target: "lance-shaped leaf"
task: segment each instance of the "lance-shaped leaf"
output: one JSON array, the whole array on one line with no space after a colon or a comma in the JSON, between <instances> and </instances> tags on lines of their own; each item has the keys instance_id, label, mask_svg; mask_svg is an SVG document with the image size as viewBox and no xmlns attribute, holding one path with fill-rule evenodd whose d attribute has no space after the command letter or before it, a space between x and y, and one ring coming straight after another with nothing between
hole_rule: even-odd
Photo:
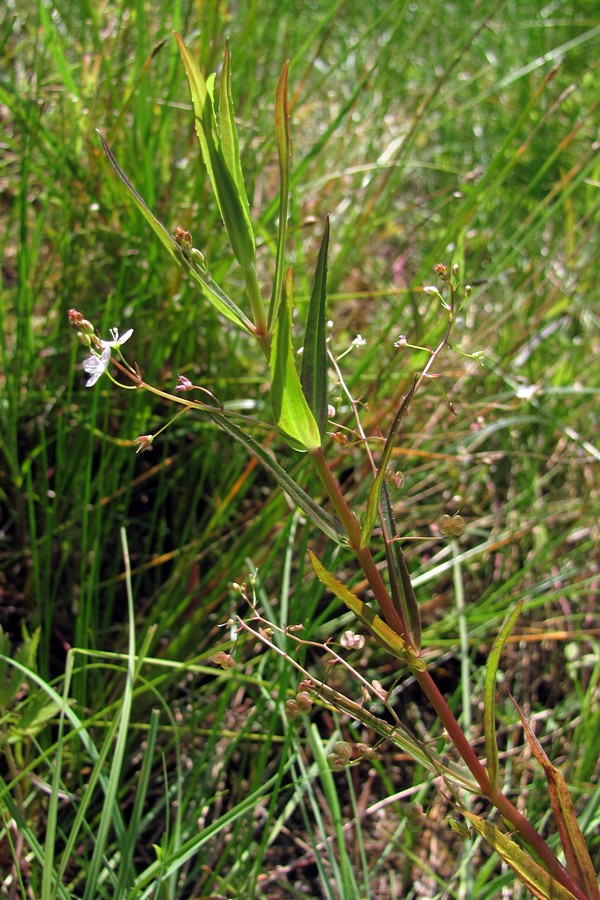
<instances>
[{"instance_id":1,"label":"lance-shaped leaf","mask_svg":"<svg viewBox=\"0 0 600 900\"><path fill-rule=\"evenodd\" d=\"M400 406L393 421L391 429L386 442L382 459L379 469L370 491L367 503L367 507L363 523L361 539L361 548L366 547L369 543L372 532L377 516L381 490L395 441L402 419L406 416L416 387L417 381L416 377L409 391Z\"/></svg>"},{"instance_id":2,"label":"lance-shaped leaf","mask_svg":"<svg viewBox=\"0 0 600 900\"><path fill-rule=\"evenodd\" d=\"M249 267L255 260L255 238L250 217L248 200L243 182L237 135L231 98L229 52L226 48L221 84L219 116L220 133L217 127L213 95L214 78L205 80L193 57L181 37L175 34L188 78L195 118L195 127L203 159L232 248L240 265Z\"/></svg>"},{"instance_id":3,"label":"lance-shaped leaf","mask_svg":"<svg viewBox=\"0 0 600 900\"><path fill-rule=\"evenodd\" d=\"M163 245L176 262L192 277L200 287L205 297L223 316L241 326L251 334L255 334L255 329L251 321L197 262L176 242L174 238L154 215L145 202L135 189L119 165L103 135L98 131L105 152L120 181L133 201Z\"/></svg>"},{"instance_id":4,"label":"lance-shaped leaf","mask_svg":"<svg viewBox=\"0 0 600 900\"><path fill-rule=\"evenodd\" d=\"M359 619L380 645L396 658L404 662L411 670L420 672L425 671L426 665L409 644L405 641L364 603L323 566L314 554L309 550L310 559L315 573L321 582L331 590Z\"/></svg>"},{"instance_id":5,"label":"lance-shaped leaf","mask_svg":"<svg viewBox=\"0 0 600 900\"><path fill-rule=\"evenodd\" d=\"M272 342L270 360L272 405L276 424L290 446L298 451L312 451L321 446L321 438L317 424L304 395L295 363L291 334L292 329L293 289L291 269L288 274Z\"/></svg>"},{"instance_id":6,"label":"lance-shaped leaf","mask_svg":"<svg viewBox=\"0 0 600 900\"><path fill-rule=\"evenodd\" d=\"M231 90L231 63L229 42L226 41L223 65L221 75L220 86L219 121L221 149L223 158L236 186L241 201L245 207L247 216L250 222L250 210L243 177L239 148L239 144Z\"/></svg>"},{"instance_id":7,"label":"lance-shaped leaf","mask_svg":"<svg viewBox=\"0 0 600 900\"><path fill-rule=\"evenodd\" d=\"M548 788L550 801L564 852L567 868L572 878L583 891L588 900L600 900L600 892L594 868L582 833L579 826L567 785L560 771L552 764L539 741L531 729L516 701L511 697L519 715L529 744L535 757L543 768Z\"/></svg>"},{"instance_id":8,"label":"lance-shaped leaf","mask_svg":"<svg viewBox=\"0 0 600 900\"><path fill-rule=\"evenodd\" d=\"M286 60L281 73L276 93L275 115L276 129L276 139L278 151L280 182L279 209L279 222L275 269L268 318L268 332L272 332L273 324L277 319L282 293L285 271L285 252L289 198L291 155L291 144L289 118L288 93L288 76L289 64Z\"/></svg>"},{"instance_id":9,"label":"lance-shaped leaf","mask_svg":"<svg viewBox=\"0 0 600 900\"><path fill-rule=\"evenodd\" d=\"M525 601L521 599L505 621L492 647L487 663L485 682L484 719L484 732L488 775L493 788L497 787L499 783L499 772L498 751L496 735L496 679L501 655L506 642L512 631L520 615Z\"/></svg>"},{"instance_id":10,"label":"lance-shaped leaf","mask_svg":"<svg viewBox=\"0 0 600 900\"><path fill-rule=\"evenodd\" d=\"M259 461L297 505L323 533L341 545L348 546L348 540L344 530L338 520L322 509L287 473L259 443L223 414L211 412L209 416L218 426L240 444Z\"/></svg>"},{"instance_id":11,"label":"lance-shaped leaf","mask_svg":"<svg viewBox=\"0 0 600 900\"><path fill-rule=\"evenodd\" d=\"M522 883L530 890L533 895L541 900L575 900L575 896L505 834L482 818L461 807L461 813L496 851L500 856L515 872Z\"/></svg>"},{"instance_id":12,"label":"lance-shaped leaf","mask_svg":"<svg viewBox=\"0 0 600 900\"><path fill-rule=\"evenodd\" d=\"M416 649L420 649L421 643L421 620L420 611L413 588L405 558L399 541L392 504L387 485L383 481L381 496L381 512L386 544L385 545L392 600L402 622L405 633L409 634Z\"/></svg>"},{"instance_id":13,"label":"lance-shaped leaf","mask_svg":"<svg viewBox=\"0 0 600 900\"><path fill-rule=\"evenodd\" d=\"M303 348L301 376L301 382L305 397L318 425L320 436L324 437L327 421L327 361L326 338L326 298L327 258L329 239L329 218L327 218L319 253L311 295Z\"/></svg>"}]
</instances>

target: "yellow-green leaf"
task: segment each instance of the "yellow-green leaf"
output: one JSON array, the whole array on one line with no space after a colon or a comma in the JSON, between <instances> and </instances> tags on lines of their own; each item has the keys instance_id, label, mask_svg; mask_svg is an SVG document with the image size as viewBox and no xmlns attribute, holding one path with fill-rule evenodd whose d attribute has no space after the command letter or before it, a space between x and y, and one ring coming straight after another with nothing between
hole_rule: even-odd
<instances>
[{"instance_id":1,"label":"yellow-green leaf","mask_svg":"<svg viewBox=\"0 0 600 900\"><path fill-rule=\"evenodd\" d=\"M482 836L496 851L500 856L515 872L522 883L530 890L533 895L541 900L576 900L575 896L555 879L550 873L536 862L533 858L506 835L497 828L478 816L461 807L461 812Z\"/></svg>"},{"instance_id":2,"label":"yellow-green leaf","mask_svg":"<svg viewBox=\"0 0 600 900\"><path fill-rule=\"evenodd\" d=\"M290 269L287 279L272 342L270 361L271 379L271 395L275 422L291 448L301 451L311 451L321 446L321 439L317 424L304 395L295 363L291 335L292 328L293 286Z\"/></svg>"},{"instance_id":3,"label":"yellow-green leaf","mask_svg":"<svg viewBox=\"0 0 600 900\"><path fill-rule=\"evenodd\" d=\"M552 809L564 851L567 869L572 878L584 892L588 900L600 900L600 892L594 868L583 835L581 831L565 779L560 772L551 762L539 741L531 729L516 701L512 698L518 712L529 744L535 757L544 770Z\"/></svg>"},{"instance_id":4,"label":"yellow-green leaf","mask_svg":"<svg viewBox=\"0 0 600 900\"><path fill-rule=\"evenodd\" d=\"M402 661L414 671L423 671L427 668L424 662L407 642L392 629L362 601L325 568L313 553L309 551L310 560L316 575L322 583L330 589L359 619L380 645L396 658Z\"/></svg>"}]
</instances>

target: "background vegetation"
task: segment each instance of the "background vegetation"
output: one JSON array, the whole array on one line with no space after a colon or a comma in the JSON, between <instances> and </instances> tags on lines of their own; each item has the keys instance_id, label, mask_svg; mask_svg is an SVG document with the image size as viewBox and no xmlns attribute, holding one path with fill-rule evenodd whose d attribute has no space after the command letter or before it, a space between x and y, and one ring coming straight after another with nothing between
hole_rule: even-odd
<instances>
[{"instance_id":1,"label":"background vegetation","mask_svg":"<svg viewBox=\"0 0 600 900\"><path fill-rule=\"evenodd\" d=\"M368 435L384 432L425 354L393 346L401 333L413 344L432 344L444 329L444 315L422 288L435 280L434 263L457 263L474 290L454 338L460 351L486 351L483 364L449 352L437 378L414 404L395 459L404 483L394 494L400 533L416 540L406 544L426 627L424 643L437 649L436 676L456 710L473 711L472 740L480 742L481 665L506 613L524 596L528 604L502 664L507 685L534 722L547 751L568 779L596 863L600 865L597 771L600 752L598 583L600 341L598 335L598 65L600 29L595 2L322 2L45 3L28 1L0 12L1 219L0 578L3 652L39 673L35 681L10 665L1 670L0 868L7 897L523 897L512 878L474 839L464 843L447 827L448 806L420 767L383 745L376 757L335 775L323 760L336 739L373 740L325 708L290 726L282 711L299 678L284 658L247 639L231 650L238 666L222 672L209 661L218 649L230 649L227 619L250 610L233 586L259 571L254 594L264 616L276 625L304 624L303 638L319 643L356 623L306 572L306 549L316 545L326 563L333 553L295 513L265 473L200 418L180 418L145 455L135 455L133 439L160 427L169 411L141 392L120 392L105 379L89 391L65 313L76 306L107 336L109 327L136 329L126 349L150 382L172 386L181 372L257 418L268 418L262 363L253 344L217 317L168 258L124 195L106 163L95 129L100 128L140 193L165 225L189 228L212 273L243 306L243 289L199 161L185 76L172 33L182 33L207 74L219 66L226 37L232 46L234 92L248 192L260 228L262 279L269 285L276 228L278 182L273 122L274 91L282 64L290 58L294 186L290 244L302 317L326 213L333 224L329 284L332 348L342 354L358 333L368 342L343 359L344 378L360 402ZM516 713L503 692L499 705L506 776L542 831L549 815L543 779L523 749ZM395 686L395 709L421 736L442 737L409 679ZM361 448L339 448L338 470L356 504L366 497L369 468ZM349 658L365 677L391 689L398 673L368 644ZM138 665L135 682L125 677L134 657L119 529L125 529L130 554ZM468 527L457 546L441 535L436 521L460 509ZM324 666L318 647L280 644L308 668ZM264 430L261 438L300 471L303 463ZM352 426L350 411L335 389L336 421ZM342 686L359 700L359 685Z\"/></svg>"}]
</instances>

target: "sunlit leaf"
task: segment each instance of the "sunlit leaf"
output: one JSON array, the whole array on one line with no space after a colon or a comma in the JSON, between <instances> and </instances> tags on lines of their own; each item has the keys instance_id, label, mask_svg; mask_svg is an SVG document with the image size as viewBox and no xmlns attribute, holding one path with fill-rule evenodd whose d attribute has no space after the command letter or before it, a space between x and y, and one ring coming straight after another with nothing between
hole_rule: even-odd
<instances>
[{"instance_id":1,"label":"sunlit leaf","mask_svg":"<svg viewBox=\"0 0 600 900\"><path fill-rule=\"evenodd\" d=\"M530 890L533 895L541 900L576 900L575 896L555 879L549 872L540 865L525 851L500 830L480 817L461 807L461 812L482 836L496 851L500 856L515 872L522 883Z\"/></svg>"},{"instance_id":2,"label":"sunlit leaf","mask_svg":"<svg viewBox=\"0 0 600 900\"><path fill-rule=\"evenodd\" d=\"M221 134L217 128L213 97L213 80L204 78L192 55L180 35L175 34L187 74L194 111L195 128L204 162L210 179L214 194L236 258L242 266L250 265L255 259L255 242L247 197L243 181L237 136L230 90L229 48L225 52L225 60L220 95L220 118Z\"/></svg>"},{"instance_id":3,"label":"sunlit leaf","mask_svg":"<svg viewBox=\"0 0 600 900\"><path fill-rule=\"evenodd\" d=\"M231 63L229 43L227 40L225 47L223 65L220 82L219 120L220 144L223 158L236 186L239 198L245 207L248 218L250 221L250 211L243 176L239 148L239 143L231 90Z\"/></svg>"},{"instance_id":4,"label":"sunlit leaf","mask_svg":"<svg viewBox=\"0 0 600 900\"><path fill-rule=\"evenodd\" d=\"M271 393L275 422L290 446L297 450L314 450L321 446L321 439L317 424L304 395L295 364L291 335L292 329L293 285L290 270L286 283L272 342L270 365L271 375Z\"/></svg>"},{"instance_id":5,"label":"sunlit leaf","mask_svg":"<svg viewBox=\"0 0 600 900\"><path fill-rule=\"evenodd\" d=\"M425 671L426 667L424 662L415 652L413 648L394 631L362 601L325 568L313 553L309 551L312 566L319 580L333 592L359 619L380 645L396 658L402 661L415 671Z\"/></svg>"}]
</instances>

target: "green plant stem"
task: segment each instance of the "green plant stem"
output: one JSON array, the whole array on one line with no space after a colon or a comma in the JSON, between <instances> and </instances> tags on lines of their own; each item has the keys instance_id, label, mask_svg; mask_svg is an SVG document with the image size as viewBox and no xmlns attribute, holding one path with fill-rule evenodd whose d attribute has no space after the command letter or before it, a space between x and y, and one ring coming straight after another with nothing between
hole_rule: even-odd
<instances>
[{"instance_id":1,"label":"green plant stem","mask_svg":"<svg viewBox=\"0 0 600 900\"><path fill-rule=\"evenodd\" d=\"M254 264L250 263L242 268L244 278L252 312L252 317L256 331L256 335L264 349L263 343L261 339L267 335L267 316L262 295L258 281Z\"/></svg>"}]
</instances>

